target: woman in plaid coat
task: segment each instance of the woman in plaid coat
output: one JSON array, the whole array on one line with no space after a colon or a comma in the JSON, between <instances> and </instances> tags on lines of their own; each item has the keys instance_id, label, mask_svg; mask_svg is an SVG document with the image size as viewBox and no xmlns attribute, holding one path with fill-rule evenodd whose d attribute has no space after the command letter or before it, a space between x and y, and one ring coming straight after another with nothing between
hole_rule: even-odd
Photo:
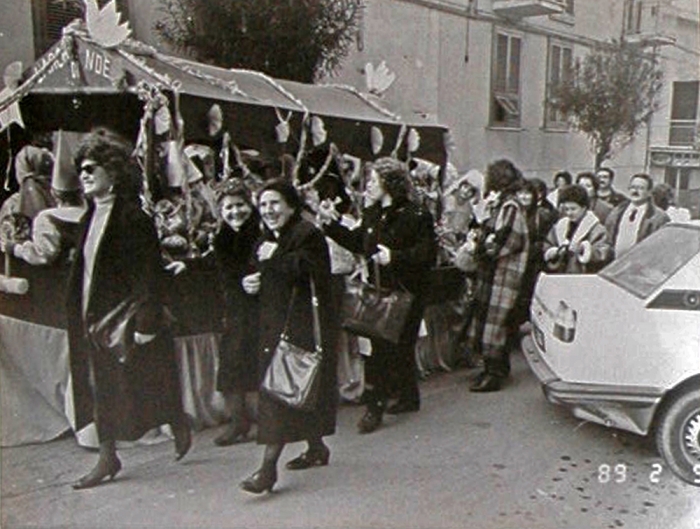
<instances>
[{"instance_id":1,"label":"woman in plaid coat","mask_svg":"<svg viewBox=\"0 0 700 529\"><path fill-rule=\"evenodd\" d=\"M483 238L479 250L479 263L475 301L474 318L471 325L469 335L471 347L484 358L484 369L469 389L478 392L496 391L500 389L503 380L510 372L507 344L508 333L513 332L511 318L524 278L530 249L526 217L514 195L521 177L520 171L508 160L499 160L488 166L487 173L487 196L490 192L494 207L491 217L486 223Z\"/></svg>"}]
</instances>

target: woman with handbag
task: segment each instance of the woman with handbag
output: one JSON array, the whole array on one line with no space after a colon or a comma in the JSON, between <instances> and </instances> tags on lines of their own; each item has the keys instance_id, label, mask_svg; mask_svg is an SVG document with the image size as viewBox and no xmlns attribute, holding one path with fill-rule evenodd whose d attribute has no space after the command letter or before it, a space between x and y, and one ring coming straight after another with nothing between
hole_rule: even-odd
<instances>
[{"instance_id":1,"label":"woman with handbag","mask_svg":"<svg viewBox=\"0 0 700 529\"><path fill-rule=\"evenodd\" d=\"M243 288L247 293L259 295L260 325L260 372L263 383L259 394L257 443L265 445L262 466L240 485L245 492L258 493L271 490L277 480L277 463L286 443L306 441L308 445L306 452L288 462L286 468L292 470L328 465L330 453L322 438L335 432L338 395L334 345L336 332L335 310L331 306L331 273L328 247L323 233L301 217L302 202L295 188L285 180L275 179L265 184L258 196L258 206L264 225L264 233L257 250L258 272L243 277ZM276 399L266 382L284 345L308 351L320 350L316 390L301 408ZM314 296L318 301L312 305Z\"/></svg>"},{"instance_id":2,"label":"woman with handbag","mask_svg":"<svg viewBox=\"0 0 700 529\"><path fill-rule=\"evenodd\" d=\"M73 485L74 489L91 488L116 475L122 469L116 450L116 440L137 440L149 430L163 424L170 424L175 437L176 461L184 457L191 445L191 434L182 406L178 373L172 338L166 326L161 298L161 280L164 273L156 231L152 221L141 208L139 200L140 180L138 169L131 156L132 148L126 141L107 129L96 129L83 139L74 157L84 194L89 202L88 210L82 220L80 241L69 279L67 305L68 332L77 430L94 420L99 440L99 457L96 466Z\"/></svg>"},{"instance_id":3,"label":"woman with handbag","mask_svg":"<svg viewBox=\"0 0 700 529\"><path fill-rule=\"evenodd\" d=\"M230 180L223 184L217 197L222 223L213 243L220 283L223 289L226 309L224 330L219 353L219 366L217 376L217 388L223 395L231 414L231 422L221 435L213 439L217 446L226 446L244 441L250 429L252 420L246 408L246 392L256 391L258 386L258 323L259 313L257 296L249 295L243 290L242 279L252 271L255 247L261 234L260 217L253 203L250 190L239 180Z\"/></svg>"},{"instance_id":4,"label":"woman with handbag","mask_svg":"<svg viewBox=\"0 0 700 529\"><path fill-rule=\"evenodd\" d=\"M366 390L363 398L367 406L366 412L358 424L359 433L371 433L380 426L384 412L395 414L419 411L420 403L415 348L424 307L423 290L426 274L436 262L437 247L432 215L409 200L410 185L406 164L392 158L380 158L367 167L368 171L365 197L367 206L363 213L361 226L351 231L340 224L338 214L331 201L324 201L319 211L326 235L353 252L362 254L377 267L369 267L370 279L375 286L381 281L381 286L394 290L404 289L413 294L414 299L397 343L372 337L372 353L365 361ZM399 400L387 410L387 400L395 395Z\"/></svg>"}]
</instances>

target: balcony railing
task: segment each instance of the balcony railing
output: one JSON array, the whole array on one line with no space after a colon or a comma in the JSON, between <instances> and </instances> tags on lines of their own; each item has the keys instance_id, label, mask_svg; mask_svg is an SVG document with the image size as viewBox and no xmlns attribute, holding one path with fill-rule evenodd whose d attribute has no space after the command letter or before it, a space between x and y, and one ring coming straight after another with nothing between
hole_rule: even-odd
<instances>
[{"instance_id":1,"label":"balcony railing","mask_svg":"<svg viewBox=\"0 0 700 529\"><path fill-rule=\"evenodd\" d=\"M697 145L699 138L698 137L699 123L693 120L673 120L670 122L669 137L669 146L687 146L692 147Z\"/></svg>"},{"instance_id":2,"label":"balcony railing","mask_svg":"<svg viewBox=\"0 0 700 529\"><path fill-rule=\"evenodd\" d=\"M565 0L493 0L493 9L496 14L510 18L519 18L557 14L561 14L565 12Z\"/></svg>"}]
</instances>

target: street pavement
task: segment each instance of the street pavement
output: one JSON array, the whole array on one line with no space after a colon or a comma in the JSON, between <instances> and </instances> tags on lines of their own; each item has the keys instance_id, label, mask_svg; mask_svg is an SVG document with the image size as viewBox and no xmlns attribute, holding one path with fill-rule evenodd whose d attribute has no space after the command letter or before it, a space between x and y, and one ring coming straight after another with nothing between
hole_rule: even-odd
<instances>
[{"instance_id":1,"label":"street pavement","mask_svg":"<svg viewBox=\"0 0 700 529\"><path fill-rule=\"evenodd\" d=\"M405 529L409 528L556 529L567 528L700 529L700 488L685 484L671 474L656 453L651 440L580 421L565 410L548 403L520 353L513 357L513 374L506 388L499 393L473 394L467 388L473 369L435 374L422 383L422 409L418 413L386 418L383 428L370 435L357 435L355 424L364 411L359 406L345 405L340 408L337 434L327 439L332 451L330 466L294 472L284 470L283 463L302 452L303 444L288 445L283 454L279 480L273 493L257 496L240 492L238 482L257 468L262 449L253 442L224 448L212 445L219 428L195 433L193 449L182 462L174 462L173 444L137 445L119 450L124 468L114 481L89 490L73 491L70 484L95 464L96 454L77 446L72 436L42 444L2 449L0 509L2 528L270 528Z\"/></svg>"}]
</instances>

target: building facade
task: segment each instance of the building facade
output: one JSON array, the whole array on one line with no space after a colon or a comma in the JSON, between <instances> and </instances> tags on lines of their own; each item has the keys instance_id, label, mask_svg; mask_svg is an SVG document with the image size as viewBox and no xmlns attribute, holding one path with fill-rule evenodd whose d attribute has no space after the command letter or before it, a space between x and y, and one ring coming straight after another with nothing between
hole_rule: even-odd
<instances>
[{"instance_id":1,"label":"building facade","mask_svg":"<svg viewBox=\"0 0 700 529\"><path fill-rule=\"evenodd\" d=\"M696 0L678 0L671 2L655 2L634 0L629 2L628 16L625 22L625 39L644 42L658 55L664 71L665 81L660 98L660 109L653 115L647 138L647 169L657 182L666 182L674 188L679 202L682 206L689 208L694 218L700 218L700 121L699 117L700 85L700 3Z\"/></svg>"},{"instance_id":2,"label":"building facade","mask_svg":"<svg viewBox=\"0 0 700 529\"><path fill-rule=\"evenodd\" d=\"M453 134L452 161L461 172L471 168L483 169L492 159L509 157L528 175L550 180L555 171L566 169L573 173L592 169L595 156L585 136L570 129L564 116L548 107L547 98L552 87L577 57L584 57L597 43L623 38L639 42L659 58L666 82L659 99L660 109L654 115L648 131L643 129L633 142L606 163L620 174L618 185L624 189L631 173L650 171L656 180L675 184L686 203L689 190L700 188L696 175L698 128L697 94L700 46L698 39L700 17L697 0L368 0L358 45L336 81L361 86L367 63L377 66L382 60L397 76L392 86L382 95L383 102L405 117L412 115L448 125ZM658 163L672 150L671 164L686 164L681 171L674 165L663 167Z\"/></svg>"},{"instance_id":3,"label":"building facade","mask_svg":"<svg viewBox=\"0 0 700 529\"><path fill-rule=\"evenodd\" d=\"M526 175L550 181L555 172L564 169L574 173L593 169L594 153L586 137L570 129L565 117L548 106L547 99L553 85L564 76L575 58L585 56L597 43L623 38L643 44L649 52L657 55L664 72L664 87L649 127L606 163L618 172L617 186L624 189L631 174L642 171L650 172L657 182L665 181L675 187L681 203L691 208L695 217L700 215L700 169L698 99L700 48L700 17L698 0L365 0L366 7L353 51L337 75L320 82L347 84L365 91L368 63L376 68L383 60L396 79L384 92L376 94L381 103L411 122L437 122L451 128L451 161L460 172L473 168L483 170L489 162L504 156L514 161ZM60 27L75 16L71 0L11 0L3 2L0 35L0 67L18 58L28 64L60 36ZM158 18L158 1L116 0L120 11L128 17L135 37L149 44L160 45L151 27Z\"/></svg>"}]
</instances>

